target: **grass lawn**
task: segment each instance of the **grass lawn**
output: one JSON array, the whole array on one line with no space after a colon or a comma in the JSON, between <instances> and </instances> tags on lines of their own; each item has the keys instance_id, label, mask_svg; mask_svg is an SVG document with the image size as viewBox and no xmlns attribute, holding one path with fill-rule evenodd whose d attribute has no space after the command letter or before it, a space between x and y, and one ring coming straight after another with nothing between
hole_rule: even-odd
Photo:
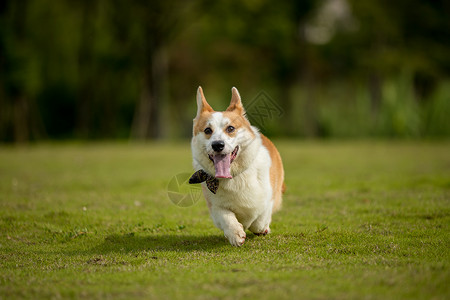
<instances>
[{"instance_id":1,"label":"grass lawn","mask_svg":"<svg viewBox=\"0 0 450 300\"><path fill-rule=\"evenodd\" d=\"M185 208L174 205L167 196L167 184L174 175L192 171L189 143L132 145L126 144L39 144L26 148L0 147L0 299L33 298L191 299L436 299L450 299L450 142L379 142L373 141L343 142L313 142L277 141L278 146L284 160L287 187L282 210L274 215L270 235L258 238L249 233L246 243L240 248L232 247L210 220L204 200Z\"/></svg>"}]
</instances>

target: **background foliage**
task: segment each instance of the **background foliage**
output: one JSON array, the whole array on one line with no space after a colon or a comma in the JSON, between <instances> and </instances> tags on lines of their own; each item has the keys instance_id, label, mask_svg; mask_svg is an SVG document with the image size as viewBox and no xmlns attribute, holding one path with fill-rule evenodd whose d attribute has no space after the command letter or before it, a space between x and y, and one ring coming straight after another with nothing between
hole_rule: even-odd
<instances>
[{"instance_id":1,"label":"background foliage","mask_svg":"<svg viewBox=\"0 0 450 300\"><path fill-rule=\"evenodd\" d=\"M195 113L195 89L202 84L209 102L218 109L224 108L229 100L231 86L237 86L245 102L249 102L263 89L284 111L283 117L272 121L264 130L270 135L304 137L352 137L373 136L396 137L441 137L450 135L450 123L446 119L450 112L450 41L449 2L442 0L431 1L421 0L376 1L332 0L283 1L276 4L266 0L225 1L87 0L80 1L30 0L10 0L0 2L0 140L20 142L43 139L80 138L131 138L136 139L179 138L189 136L192 119Z\"/></svg>"}]
</instances>

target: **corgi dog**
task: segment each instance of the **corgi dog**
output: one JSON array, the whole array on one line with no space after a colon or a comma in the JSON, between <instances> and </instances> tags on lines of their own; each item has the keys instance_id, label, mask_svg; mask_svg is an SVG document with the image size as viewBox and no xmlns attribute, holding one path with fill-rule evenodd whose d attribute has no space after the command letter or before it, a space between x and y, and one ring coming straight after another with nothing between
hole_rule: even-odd
<instances>
[{"instance_id":1,"label":"corgi dog","mask_svg":"<svg viewBox=\"0 0 450 300\"><path fill-rule=\"evenodd\" d=\"M193 137L191 143L191 147L193 158L193 166L196 171L188 183L201 183L204 196L212 219L216 227L222 230L232 246L241 246L246 241L246 229L257 235L265 235L269 233L272 213L280 209L284 188L284 171L280 155L272 142L248 122L238 89L233 87L231 101L229 106L224 112L216 112L207 102L200 86L197 91L197 114L193 122Z\"/></svg>"}]
</instances>

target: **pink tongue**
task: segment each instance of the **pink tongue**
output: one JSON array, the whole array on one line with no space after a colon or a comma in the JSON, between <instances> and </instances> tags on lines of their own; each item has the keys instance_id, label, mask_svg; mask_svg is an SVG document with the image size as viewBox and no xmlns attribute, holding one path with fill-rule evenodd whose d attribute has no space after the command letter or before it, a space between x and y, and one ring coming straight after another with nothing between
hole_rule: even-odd
<instances>
[{"instance_id":1,"label":"pink tongue","mask_svg":"<svg viewBox=\"0 0 450 300\"><path fill-rule=\"evenodd\" d=\"M231 174L230 173L230 165L231 155L227 154L229 155L214 155L213 158L215 170L216 174L215 175L216 178L232 178Z\"/></svg>"}]
</instances>

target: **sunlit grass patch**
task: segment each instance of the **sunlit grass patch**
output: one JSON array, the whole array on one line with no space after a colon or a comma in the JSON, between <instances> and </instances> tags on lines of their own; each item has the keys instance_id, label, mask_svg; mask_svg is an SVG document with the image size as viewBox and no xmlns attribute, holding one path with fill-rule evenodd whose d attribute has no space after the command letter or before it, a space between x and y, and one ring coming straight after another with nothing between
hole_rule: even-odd
<instances>
[{"instance_id":1,"label":"sunlit grass patch","mask_svg":"<svg viewBox=\"0 0 450 300\"><path fill-rule=\"evenodd\" d=\"M21 149L0 148L0 298L178 298L325 299L367 298L372 299L445 299L449 297L450 261L450 143L442 142L308 142L277 141L285 163L287 188L282 210L273 216L271 235L258 237L249 233L243 248L231 247L218 229L214 228L203 199L190 207L178 207L168 199L167 190L168 181L177 174L192 171L188 143L135 145L117 144L73 145L39 145Z\"/></svg>"}]
</instances>

